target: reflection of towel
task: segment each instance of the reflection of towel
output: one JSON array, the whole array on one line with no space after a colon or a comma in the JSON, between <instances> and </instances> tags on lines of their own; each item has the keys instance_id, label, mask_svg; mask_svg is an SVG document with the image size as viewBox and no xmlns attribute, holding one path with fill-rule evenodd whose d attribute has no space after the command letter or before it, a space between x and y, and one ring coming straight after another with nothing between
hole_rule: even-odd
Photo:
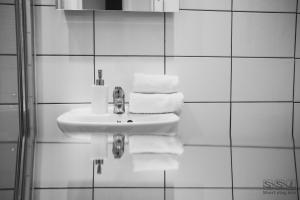
<instances>
[{"instance_id":1,"label":"reflection of towel","mask_svg":"<svg viewBox=\"0 0 300 200\"><path fill-rule=\"evenodd\" d=\"M133 169L135 172L142 171L149 171L168 170L175 170L179 168L179 164L177 158L177 156L169 154L133 154Z\"/></svg>"},{"instance_id":2,"label":"reflection of towel","mask_svg":"<svg viewBox=\"0 0 300 200\"><path fill-rule=\"evenodd\" d=\"M134 75L133 88L133 92L144 93L173 93L178 92L178 89L179 81L177 76L165 75L152 75L140 74L138 73Z\"/></svg>"},{"instance_id":3,"label":"reflection of towel","mask_svg":"<svg viewBox=\"0 0 300 200\"><path fill-rule=\"evenodd\" d=\"M132 153L164 153L175 154L179 155L183 153L183 146L179 139L175 137L164 136L144 135L134 135L129 137L129 152Z\"/></svg>"},{"instance_id":4,"label":"reflection of towel","mask_svg":"<svg viewBox=\"0 0 300 200\"><path fill-rule=\"evenodd\" d=\"M183 104L183 101L184 97L182 93L162 94L148 94L134 93L130 93L129 108L129 112L134 113L162 113L179 112Z\"/></svg>"}]
</instances>

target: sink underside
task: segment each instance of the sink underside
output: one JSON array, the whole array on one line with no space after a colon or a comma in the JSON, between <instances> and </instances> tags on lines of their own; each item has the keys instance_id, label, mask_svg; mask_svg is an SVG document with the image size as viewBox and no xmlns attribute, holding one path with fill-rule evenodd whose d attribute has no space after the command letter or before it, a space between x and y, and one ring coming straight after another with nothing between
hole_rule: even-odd
<instances>
[{"instance_id":1,"label":"sink underside","mask_svg":"<svg viewBox=\"0 0 300 200\"><path fill-rule=\"evenodd\" d=\"M160 114L135 114L125 113L120 115L112 113L112 106L111 106L108 113L99 115L97 114L93 114L90 107L75 109L63 114L57 118L58 125L62 132L69 135L74 136L85 136L105 134L113 134L120 133L129 135L134 134L154 134L167 135L174 132L177 126L179 120L178 116L172 113Z\"/></svg>"}]
</instances>

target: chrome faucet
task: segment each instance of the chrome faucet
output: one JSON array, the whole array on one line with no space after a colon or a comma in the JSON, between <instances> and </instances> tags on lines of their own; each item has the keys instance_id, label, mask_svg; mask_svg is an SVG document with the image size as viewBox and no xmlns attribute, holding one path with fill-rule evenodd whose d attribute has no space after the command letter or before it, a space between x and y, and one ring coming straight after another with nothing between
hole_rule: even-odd
<instances>
[{"instance_id":1,"label":"chrome faucet","mask_svg":"<svg viewBox=\"0 0 300 200\"><path fill-rule=\"evenodd\" d=\"M122 88L118 86L117 88L116 86L113 92L113 97L114 111L112 111L116 114L123 114L125 111L125 94Z\"/></svg>"}]
</instances>

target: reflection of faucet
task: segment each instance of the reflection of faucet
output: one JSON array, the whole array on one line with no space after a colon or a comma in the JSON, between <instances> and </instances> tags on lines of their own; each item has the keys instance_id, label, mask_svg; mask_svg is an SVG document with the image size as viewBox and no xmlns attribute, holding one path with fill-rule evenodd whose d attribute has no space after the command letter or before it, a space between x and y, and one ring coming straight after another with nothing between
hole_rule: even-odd
<instances>
[{"instance_id":1,"label":"reflection of faucet","mask_svg":"<svg viewBox=\"0 0 300 200\"><path fill-rule=\"evenodd\" d=\"M115 87L114 91L113 92L113 97L114 111L112 111L116 114L123 114L125 111L125 95L123 89L120 87Z\"/></svg>"},{"instance_id":2,"label":"reflection of faucet","mask_svg":"<svg viewBox=\"0 0 300 200\"><path fill-rule=\"evenodd\" d=\"M97 165L97 174L101 174L102 172L102 166L104 161L102 160L104 159L97 159L93 162L95 162L95 165Z\"/></svg>"},{"instance_id":3,"label":"reflection of faucet","mask_svg":"<svg viewBox=\"0 0 300 200\"><path fill-rule=\"evenodd\" d=\"M121 158L124 152L125 140L125 136L121 134L117 134L113 136L113 147L112 151L115 159L117 159Z\"/></svg>"}]
</instances>

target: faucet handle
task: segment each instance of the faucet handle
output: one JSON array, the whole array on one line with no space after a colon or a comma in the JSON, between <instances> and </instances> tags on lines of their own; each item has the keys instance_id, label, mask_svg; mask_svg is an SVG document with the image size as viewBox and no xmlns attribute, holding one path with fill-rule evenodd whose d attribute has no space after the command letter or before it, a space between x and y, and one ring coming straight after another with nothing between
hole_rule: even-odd
<instances>
[{"instance_id":1,"label":"faucet handle","mask_svg":"<svg viewBox=\"0 0 300 200\"><path fill-rule=\"evenodd\" d=\"M116 86L113 92L113 96L114 100L116 98L124 98L125 96L124 89L123 91L122 87L118 86Z\"/></svg>"}]
</instances>

